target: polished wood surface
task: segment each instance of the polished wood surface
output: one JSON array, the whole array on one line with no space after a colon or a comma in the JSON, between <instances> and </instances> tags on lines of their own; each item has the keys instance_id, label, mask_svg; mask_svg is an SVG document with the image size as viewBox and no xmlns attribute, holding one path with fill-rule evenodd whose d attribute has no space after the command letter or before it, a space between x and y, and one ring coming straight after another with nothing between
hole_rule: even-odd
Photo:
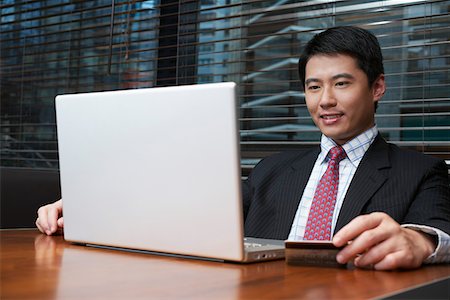
<instances>
[{"instance_id":1,"label":"polished wood surface","mask_svg":"<svg viewBox=\"0 0 450 300\"><path fill-rule=\"evenodd\" d=\"M388 272L376 271L371 270L289 266L283 260L245 265L205 261L190 259L94 248L76 245L64 241L62 236L47 237L34 230L1 230L1 290L0 299L67 299L133 299L137 298L154 299L176 299L180 298L203 299L259 299L263 298L284 299L300 298L305 299L362 299L378 297L450 276L450 265L427 266L417 270Z\"/></svg>"}]
</instances>

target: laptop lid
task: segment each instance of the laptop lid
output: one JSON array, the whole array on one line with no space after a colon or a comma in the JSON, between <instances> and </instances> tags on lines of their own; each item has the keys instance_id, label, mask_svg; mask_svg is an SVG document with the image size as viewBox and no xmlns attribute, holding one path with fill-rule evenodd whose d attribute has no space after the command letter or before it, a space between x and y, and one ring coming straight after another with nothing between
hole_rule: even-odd
<instances>
[{"instance_id":1,"label":"laptop lid","mask_svg":"<svg viewBox=\"0 0 450 300\"><path fill-rule=\"evenodd\" d=\"M56 97L56 108L61 184L65 224L65 239L72 242L128 248L237 261L244 259L239 140L238 135L237 111L234 82L198 85L62 95Z\"/></svg>"}]
</instances>

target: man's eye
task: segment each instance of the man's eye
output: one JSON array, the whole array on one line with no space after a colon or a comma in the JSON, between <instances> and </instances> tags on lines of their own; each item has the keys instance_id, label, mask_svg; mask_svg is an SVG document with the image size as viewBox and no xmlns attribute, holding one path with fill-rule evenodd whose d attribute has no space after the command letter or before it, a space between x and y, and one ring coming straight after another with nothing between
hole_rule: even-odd
<instances>
[{"instance_id":1,"label":"man's eye","mask_svg":"<svg viewBox=\"0 0 450 300\"><path fill-rule=\"evenodd\" d=\"M343 81L341 82L337 82L336 85L337 86L341 87L344 86L348 85L350 83L347 81Z\"/></svg>"},{"instance_id":2,"label":"man's eye","mask_svg":"<svg viewBox=\"0 0 450 300\"><path fill-rule=\"evenodd\" d=\"M320 88L320 86L314 85L310 85L312 86L308 86L308 90L316 90Z\"/></svg>"}]
</instances>

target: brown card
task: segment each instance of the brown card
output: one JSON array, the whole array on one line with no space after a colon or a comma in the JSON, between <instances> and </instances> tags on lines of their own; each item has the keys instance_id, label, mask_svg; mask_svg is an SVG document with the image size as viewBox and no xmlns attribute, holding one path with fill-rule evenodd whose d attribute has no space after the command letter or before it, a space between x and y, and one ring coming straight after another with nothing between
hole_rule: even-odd
<instances>
[{"instance_id":1,"label":"brown card","mask_svg":"<svg viewBox=\"0 0 450 300\"><path fill-rule=\"evenodd\" d=\"M339 264L336 260L336 256L338 252L342 249L335 246L329 241L285 241L285 250L286 262L291 265L325 266L326 267L345 267L345 264Z\"/></svg>"}]
</instances>

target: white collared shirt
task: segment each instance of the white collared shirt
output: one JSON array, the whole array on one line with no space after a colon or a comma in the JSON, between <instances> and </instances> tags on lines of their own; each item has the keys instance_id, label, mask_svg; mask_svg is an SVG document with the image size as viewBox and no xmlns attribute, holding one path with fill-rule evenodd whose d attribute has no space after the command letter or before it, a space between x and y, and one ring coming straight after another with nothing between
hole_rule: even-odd
<instances>
[{"instance_id":1,"label":"white collared shirt","mask_svg":"<svg viewBox=\"0 0 450 300\"><path fill-rule=\"evenodd\" d=\"M333 231L349 185L363 156L375 138L378 132L377 127L375 126L342 145L347 155L339 164L339 183L332 223L332 233ZM291 240L303 240L304 233L308 216L310 210L316 187L320 179L327 169L328 161L327 155L330 149L338 145L331 139L322 134L321 143L321 150L316 161L302 197L294 219L288 239Z\"/></svg>"}]
</instances>

